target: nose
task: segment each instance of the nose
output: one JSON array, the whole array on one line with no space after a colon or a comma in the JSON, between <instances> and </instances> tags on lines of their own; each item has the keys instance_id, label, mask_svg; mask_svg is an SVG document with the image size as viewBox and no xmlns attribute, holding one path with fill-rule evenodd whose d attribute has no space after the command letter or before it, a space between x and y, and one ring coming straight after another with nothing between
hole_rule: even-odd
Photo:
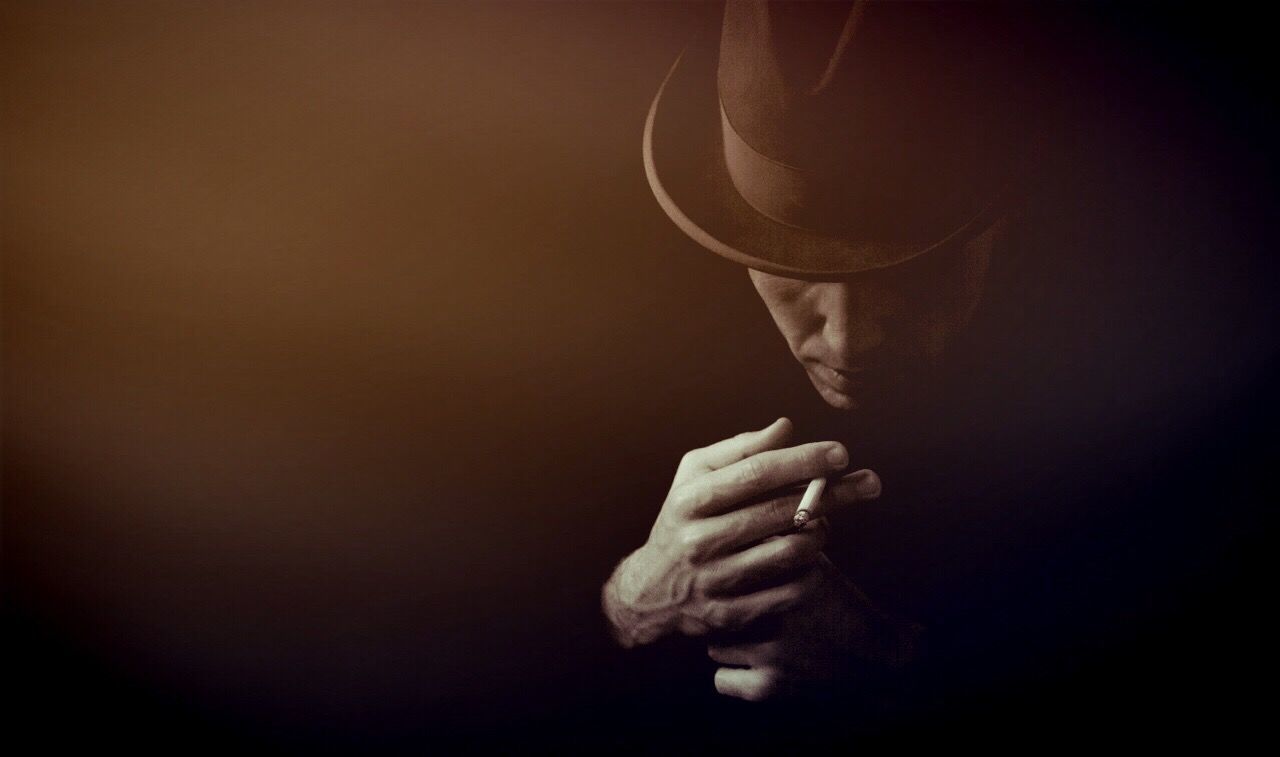
<instances>
[{"instance_id":1,"label":"nose","mask_svg":"<svg viewBox=\"0 0 1280 757\"><path fill-rule=\"evenodd\" d=\"M821 334L832 368L849 369L859 367L859 359L880 347L885 342L885 333L878 310L867 293L860 291L855 284L846 282L827 282L818 285L817 309L823 320Z\"/></svg>"}]
</instances>

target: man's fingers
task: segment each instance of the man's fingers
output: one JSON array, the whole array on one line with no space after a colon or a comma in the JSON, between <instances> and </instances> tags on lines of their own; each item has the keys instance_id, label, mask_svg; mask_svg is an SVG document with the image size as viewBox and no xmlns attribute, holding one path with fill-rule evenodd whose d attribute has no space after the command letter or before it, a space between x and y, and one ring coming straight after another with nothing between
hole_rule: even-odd
<instances>
[{"instance_id":1,"label":"man's fingers","mask_svg":"<svg viewBox=\"0 0 1280 757\"><path fill-rule=\"evenodd\" d=\"M870 469L861 469L829 482L821 497L810 513L813 518L824 516L841 508L855 503L873 500L880 496L882 486L878 475ZM798 507L799 494L796 499Z\"/></svg>"},{"instance_id":2,"label":"man's fingers","mask_svg":"<svg viewBox=\"0 0 1280 757\"><path fill-rule=\"evenodd\" d=\"M775 534L787 533L794 528L794 516L802 495L794 493L758 502L724 514L705 519L703 526L711 537L712 546L708 550L709 555L726 554ZM881 490L880 478L867 468L841 478L827 487L816 509L810 514L814 519L803 530L814 529L813 523L843 507L877 498Z\"/></svg>"},{"instance_id":3,"label":"man's fingers","mask_svg":"<svg viewBox=\"0 0 1280 757\"><path fill-rule=\"evenodd\" d=\"M848 462L847 450L838 442L816 442L783 449L766 450L696 478L678 487L673 493L679 500L681 509L691 516L707 516L730 510L743 501L760 496L793 483L832 474L844 468Z\"/></svg>"},{"instance_id":4,"label":"man's fingers","mask_svg":"<svg viewBox=\"0 0 1280 757\"><path fill-rule=\"evenodd\" d=\"M851 504L857 502L873 500L879 498L882 492L882 482L878 475L872 469L861 469L845 476L828 489L823 500L837 504Z\"/></svg>"},{"instance_id":5,"label":"man's fingers","mask_svg":"<svg viewBox=\"0 0 1280 757\"><path fill-rule=\"evenodd\" d=\"M809 523L803 531L770 539L742 551L728 555L707 567L703 584L706 592L712 595L725 595L738 594L776 582L796 572L814 565L825 543L826 529L825 519Z\"/></svg>"},{"instance_id":6,"label":"man's fingers","mask_svg":"<svg viewBox=\"0 0 1280 757\"><path fill-rule=\"evenodd\" d=\"M714 661L724 665L731 665L753 667L762 667L774 665L781 659L782 643L778 641L766 641L762 642L732 645L709 645L708 650L708 656Z\"/></svg>"},{"instance_id":7,"label":"man's fingers","mask_svg":"<svg viewBox=\"0 0 1280 757\"><path fill-rule=\"evenodd\" d=\"M714 678L716 690L721 694L749 701L761 701L774 697L779 693L781 677L777 671L771 668L722 668L717 669Z\"/></svg>"},{"instance_id":8,"label":"man's fingers","mask_svg":"<svg viewBox=\"0 0 1280 757\"><path fill-rule=\"evenodd\" d=\"M702 606L698 632L704 633L710 631L736 631L763 617L792 608L808 598L822 581L821 571L815 568L792 582L731 598L707 600Z\"/></svg>"},{"instance_id":9,"label":"man's fingers","mask_svg":"<svg viewBox=\"0 0 1280 757\"><path fill-rule=\"evenodd\" d=\"M675 479L677 486L690 476L706 473L726 466L766 450L779 448L787 443L794 431L793 423L786 417L778 419L765 428L741 433L703 448L693 450L685 455L680 464Z\"/></svg>"}]
</instances>

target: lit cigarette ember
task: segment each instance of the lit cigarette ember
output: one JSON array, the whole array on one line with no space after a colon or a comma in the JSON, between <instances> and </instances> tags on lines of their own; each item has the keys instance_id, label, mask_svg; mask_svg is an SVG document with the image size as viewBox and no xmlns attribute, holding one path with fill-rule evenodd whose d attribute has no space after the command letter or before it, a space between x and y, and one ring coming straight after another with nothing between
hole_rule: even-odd
<instances>
[{"instance_id":1,"label":"lit cigarette ember","mask_svg":"<svg viewBox=\"0 0 1280 757\"><path fill-rule=\"evenodd\" d=\"M803 495L798 508L793 518L793 522L796 528L801 528L809 521L818 503L826 485L826 478L818 477L811 480Z\"/></svg>"}]
</instances>

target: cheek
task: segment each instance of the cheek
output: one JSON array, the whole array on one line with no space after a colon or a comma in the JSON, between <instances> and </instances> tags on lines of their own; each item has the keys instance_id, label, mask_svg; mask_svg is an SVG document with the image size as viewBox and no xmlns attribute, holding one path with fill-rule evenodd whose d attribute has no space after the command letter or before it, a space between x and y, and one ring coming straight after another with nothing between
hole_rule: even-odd
<instances>
[{"instance_id":1,"label":"cheek","mask_svg":"<svg viewBox=\"0 0 1280 757\"><path fill-rule=\"evenodd\" d=\"M815 321L802 307L797 307L795 303L766 302L773 320L794 353L810 338L814 331L813 325Z\"/></svg>"},{"instance_id":2,"label":"cheek","mask_svg":"<svg viewBox=\"0 0 1280 757\"><path fill-rule=\"evenodd\" d=\"M753 275L752 280L759 295L779 330L794 353L814 332L816 327L820 322L807 301L804 287L797 283L773 278L766 278L761 275Z\"/></svg>"}]
</instances>

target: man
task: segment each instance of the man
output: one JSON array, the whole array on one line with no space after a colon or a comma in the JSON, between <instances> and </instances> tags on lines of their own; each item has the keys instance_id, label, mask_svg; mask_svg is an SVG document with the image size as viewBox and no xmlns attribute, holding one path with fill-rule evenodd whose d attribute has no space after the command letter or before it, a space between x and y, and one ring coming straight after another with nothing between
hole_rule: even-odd
<instances>
[{"instance_id":1,"label":"man","mask_svg":"<svg viewBox=\"0 0 1280 757\"><path fill-rule=\"evenodd\" d=\"M931 8L799 7L762 4L728 5L718 63L721 142L724 160L719 197L735 200L728 208L688 207L670 195L672 178L661 168L664 120L688 115L668 112L670 78L655 100L646 129L646 165L654 192L674 221L706 247L748 265L753 283L819 395L836 410L852 410L913 362L938 363L951 333L964 327L979 300L990 256L1005 227L1000 203L1018 174L1013 159L1029 160L1026 132L984 124L1000 111L979 96L990 94L992 60L950 72L944 86L912 71L960 45L983 42L945 28L974 14ZM738 436L686 455L648 543L624 562L607 587L605 606L623 644L643 643L673 632L697 635L744 628L766 616L785 612L788 621L767 641L711 646L710 656L725 665L714 676L719 692L746 699L771 698L807 678L829 678L860 657L889 666L913 659L921 630L880 613L822 554L825 521L788 533L797 498L767 496L792 482L842 473L850 461L843 445L833 442L793 446L791 422L783 418L763 430ZM873 471L862 470L840 478L827 494L827 507L848 506L878 497L881 482ZM910 128L928 118L941 119L968 140ZM707 76L692 60L679 62L672 76ZM910 42L935 44L924 61ZM1008 141L990 145L996 133Z\"/></svg>"},{"instance_id":2,"label":"man","mask_svg":"<svg viewBox=\"0 0 1280 757\"><path fill-rule=\"evenodd\" d=\"M676 63L651 106L645 132L645 164L651 187L666 214L699 245L742 265L813 387L832 410L854 412L867 455L903 472L899 478L851 464L850 443L831 438L800 444L788 419L693 450L683 458L647 541L621 562L603 590L603 608L618 641L629 648L676 636L699 639L715 663L714 688L726 696L749 700L866 689L925 670L933 691L973 691L977 681L1010 681L1017 670L1051 669L1064 649L1121 634L1120 615L1174 582L1167 560L1187 533L1184 508L1208 482L1192 482L1166 495L1168 458L1144 419L1208 375L1222 356L1203 342L1172 347L1148 328L1182 294L1192 302L1164 323L1225 333L1231 320L1201 296L1217 284L1152 258L1170 252L1140 239L1133 252L1115 255L1119 232L1106 213L1134 210L1152 178L1101 181L1100 164L1120 173L1126 144L1083 118L1052 75L1063 62L1043 21L1017 8L965 5L782 4L728 3L717 53L692 48ZM821 520L797 529L791 522L799 496L785 487L819 476L830 477ZM840 516L862 517L863 534L827 542ZM1069 70L1082 90L1098 82L1079 55ZM883 488L905 494L893 507L866 512L880 494ZM1150 520L1152 502L1164 498L1159 522ZM836 563L857 565L858 581ZM1145 529L1152 542L1130 546ZM1104 207L1117 195L1130 205Z\"/></svg>"}]
</instances>

